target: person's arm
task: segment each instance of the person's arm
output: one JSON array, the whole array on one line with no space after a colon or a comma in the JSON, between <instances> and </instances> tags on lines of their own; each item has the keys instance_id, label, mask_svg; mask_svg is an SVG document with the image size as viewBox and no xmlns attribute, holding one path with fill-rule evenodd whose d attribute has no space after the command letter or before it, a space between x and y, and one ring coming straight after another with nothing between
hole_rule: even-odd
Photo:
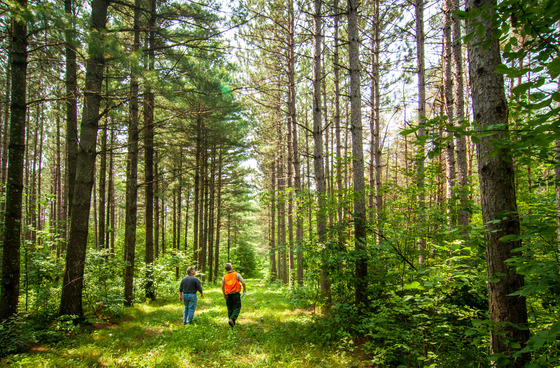
<instances>
[{"instance_id":1,"label":"person's arm","mask_svg":"<svg viewBox=\"0 0 560 368\"><path fill-rule=\"evenodd\" d=\"M239 282L240 282L243 287L243 291L242 296L245 295L246 291L246 285L242 277L238 272L236 276L236 277Z\"/></svg>"},{"instance_id":2,"label":"person's arm","mask_svg":"<svg viewBox=\"0 0 560 368\"><path fill-rule=\"evenodd\" d=\"M224 296L225 299L227 299L227 297L225 291L225 281L223 277L222 279L221 286L222 292Z\"/></svg>"},{"instance_id":3,"label":"person's arm","mask_svg":"<svg viewBox=\"0 0 560 368\"><path fill-rule=\"evenodd\" d=\"M204 297L203 290L201 284L199 280L198 281L197 285L198 287L198 291L200 292L202 300Z\"/></svg>"}]
</instances>

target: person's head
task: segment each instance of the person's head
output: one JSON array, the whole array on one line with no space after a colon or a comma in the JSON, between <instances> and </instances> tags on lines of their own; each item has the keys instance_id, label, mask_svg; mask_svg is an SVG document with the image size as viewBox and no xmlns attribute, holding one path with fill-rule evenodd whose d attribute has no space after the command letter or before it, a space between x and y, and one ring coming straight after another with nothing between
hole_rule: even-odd
<instances>
[{"instance_id":1,"label":"person's head","mask_svg":"<svg viewBox=\"0 0 560 368\"><path fill-rule=\"evenodd\" d=\"M232 270L233 268L231 264L230 263L226 263L225 266L226 271L228 271L228 272Z\"/></svg>"},{"instance_id":2,"label":"person's head","mask_svg":"<svg viewBox=\"0 0 560 368\"><path fill-rule=\"evenodd\" d=\"M196 272L196 270L194 266L191 266L187 268L187 274L190 275L194 275Z\"/></svg>"}]
</instances>

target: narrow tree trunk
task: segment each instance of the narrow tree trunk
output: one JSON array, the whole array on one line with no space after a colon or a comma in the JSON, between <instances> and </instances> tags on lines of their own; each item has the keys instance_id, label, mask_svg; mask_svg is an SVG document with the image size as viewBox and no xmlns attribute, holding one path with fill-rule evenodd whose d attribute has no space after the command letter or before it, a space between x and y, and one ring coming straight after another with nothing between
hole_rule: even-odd
<instances>
[{"instance_id":1,"label":"narrow tree trunk","mask_svg":"<svg viewBox=\"0 0 560 368\"><path fill-rule=\"evenodd\" d=\"M290 247L289 260L289 267L290 273L289 282L291 287L293 284L293 279L292 270L295 268L294 249L296 250L297 266L297 281L300 285L303 281L303 274L302 261L300 249L303 238L303 229L301 219L299 215L299 198L301 190L300 165L300 160L297 141L297 126L295 72L295 27L294 0L288 1L288 103L288 117L287 122L289 163L288 178L289 182L288 186L292 187L291 177L293 172L294 182L294 193L290 192L289 205L289 222L288 226ZM296 226L296 237L294 245L293 232L293 220L295 216ZM295 215L293 210L294 203L294 195L295 197Z\"/></svg>"},{"instance_id":2,"label":"narrow tree trunk","mask_svg":"<svg viewBox=\"0 0 560 368\"><path fill-rule=\"evenodd\" d=\"M278 253L278 268L277 268L279 279L280 277L284 285L288 283L286 268L286 223L286 180L284 170L285 165L284 158L284 150L282 149L283 141L282 137L283 137L282 127L278 124L277 128L278 150L279 154L278 163L278 198L277 196L278 204L278 247L277 245Z\"/></svg>"},{"instance_id":3,"label":"narrow tree trunk","mask_svg":"<svg viewBox=\"0 0 560 368\"><path fill-rule=\"evenodd\" d=\"M201 156L201 139L200 135L202 134L201 130L202 122L200 115L197 119L196 140L195 165L194 184L194 194L193 217L193 261L197 266L200 265L199 254L199 245L198 241L199 235L199 222L200 200L200 178Z\"/></svg>"},{"instance_id":4,"label":"narrow tree trunk","mask_svg":"<svg viewBox=\"0 0 560 368\"><path fill-rule=\"evenodd\" d=\"M76 55L77 43L72 0L64 0L66 15L72 20L65 32L66 73L66 140L67 164L68 186L68 216L71 217L71 209L73 201L75 177L76 177L78 144L78 137L77 94L77 64Z\"/></svg>"},{"instance_id":5,"label":"narrow tree trunk","mask_svg":"<svg viewBox=\"0 0 560 368\"><path fill-rule=\"evenodd\" d=\"M208 238L208 270L209 282L213 281L214 253L214 228L215 198L216 158L216 150L215 146L213 146L211 154L210 176L209 179L209 211Z\"/></svg>"},{"instance_id":6,"label":"narrow tree trunk","mask_svg":"<svg viewBox=\"0 0 560 368\"><path fill-rule=\"evenodd\" d=\"M223 148L219 148L218 167L217 197L217 202L216 229L216 233L214 269L214 279L218 280L219 259L220 251L221 228L222 206L222 188L223 162Z\"/></svg>"},{"instance_id":7,"label":"narrow tree trunk","mask_svg":"<svg viewBox=\"0 0 560 368\"><path fill-rule=\"evenodd\" d=\"M9 141L9 130L11 91L12 56L13 52L12 37L8 37L7 53L8 51L7 66L5 72L6 81L5 98L4 123L2 126L2 156L0 182L6 186L7 180L7 168L9 147L8 149ZM5 202L0 205L0 210L4 210L5 206ZM1 196L5 196L3 192ZM4 191L5 187L1 189Z\"/></svg>"},{"instance_id":8,"label":"narrow tree trunk","mask_svg":"<svg viewBox=\"0 0 560 368\"><path fill-rule=\"evenodd\" d=\"M367 255L366 242L367 228L365 202L364 163L363 153L360 78L359 47L358 11L358 0L348 0L348 26L349 48L350 72L350 92L351 114L352 150L353 160L354 204L354 234L356 254L356 265L355 275L356 279L355 300L358 311L362 310L366 295L368 270L367 269Z\"/></svg>"},{"instance_id":9,"label":"narrow tree trunk","mask_svg":"<svg viewBox=\"0 0 560 368\"><path fill-rule=\"evenodd\" d=\"M125 234L124 238L125 254L124 258L125 264L124 295L124 305L131 306L134 300L134 288L133 290L136 243L137 213L138 177L138 143L139 139L138 126L139 116L138 96L139 86L137 72L133 64L131 70L130 101L130 118L128 130L127 178L126 185L126 205ZM140 0L135 0L134 17L134 39L131 52L136 53L139 48L140 24Z\"/></svg>"},{"instance_id":10,"label":"narrow tree trunk","mask_svg":"<svg viewBox=\"0 0 560 368\"><path fill-rule=\"evenodd\" d=\"M115 211L114 178L113 161L114 163L114 154L112 148L109 151L109 167L107 187L107 206L106 210L107 212L106 216L107 222L110 228L110 231L106 231L106 238L105 242L106 244L107 250L111 255L115 256ZM115 141L115 132L113 127L111 125L109 143L110 141L111 148L114 147Z\"/></svg>"},{"instance_id":11,"label":"narrow tree trunk","mask_svg":"<svg viewBox=\"0 0 560 368\"><path fill-rule=\"evenodd\" d=\"M452 68L452 63L453 59L451 30L452 26L452 15L453 7L452 0L444 0L444 5L443 9L444 21L443 50L443 67L444 71L443 76L444 85L443 85L445 108L445 112L448 118L448 126L453 128L455 116L454 105L453 97L454 99ZM455 158L455 146L453 136L453 132L448 129L446 136L446 161L447 183L447 202L450 225L456 225L457 221L455 203L455 193L454 188L456 179ZM462 88L462 86L456 86L456 88Z\"/></svg>"},{"instance_id":12,"label":"narrow tree trunk","mask_svg":"<svg viewBox=\"0 0 560 368\"><path fill-rule=\"evenodd\" d=\"M99 195L98 210L98 214L99 216L97 236L98 242L98 248L104 252L106 245L105 241L106 225L106 184L107 162L107 147L108 133L107 128L108 120L106 117L105 121L105 125L103 128L100 156L98 190Z\"/></svg>"},{"instance_id":13,"label":"narrow tree trunk","mask_svg":"<svg viewBox=\"0 0 560 368\"><path fill-rule=\"evenodd\" d=\"M80 133L80 142L77 157L77 166L72 207L72 214L63 285L62 289L60 315L75 315L83 319L82 299L84 270L87 245L89 218L96 152L95 151L99 118L99 111L102 98L101 94L104 66L104 50L103 43L106 26L108 1L104 0L92 0L92 26L93 32L89 47L89 57L86 67L86 82L84 90L84 108Z\"/></svg>"},{"instance_id":14,"label":"narrow tree trunk","mask_svg":"<svg viewBox=\"0 0 560 368\"><path fill-rule=\"evenodd\" d=\"M454 90L454 109L456 116L456 125L460 127L465 117L465 102L463 88L464 88L463 77L463 60L462 51L461 20L453 13L459 9L459 0L453 0L452 5L452 24L453 44L452 48L453 56L453 73L455 89ZM467 148L467 138L462 133L457 137L456 144L457 174L460 206L458 216L458 225L465 227L464 234L469 234L466 228L469 224L468 195L468 171Z\"/></svg>"},{"instance_id":15,"label":"narrow tree trunk","mask_svg":"<svg viewBox=\"0 0 560 368\"><path fill-rule=\"evenodd\" d=\"M375 179L370 190L375 189L375 221L377 232L377 243L379 243L382 235L382 221L383 199L381 191L382 179L381 181L382 171L382 152L380 132L380 72L379 67L380 45L380 4L379 0L375 0L374 3L372 39L372 106L372 123L373 147L372 151L373 157L371 165L375 167Z\"/></svg>"},{"instance_id":16,"label":"narrow tree trunk","mask_svg":"<svg viewBox=\"0 0 560 368\"><path fill-rule=\"evenodd\" d=\"M344 173L344 161L342 155L341 131L340 94L340 77L339 44L339 13L340 13L338 0L334 0L334 9L335 13L334 18L334 46L333 55L334 101L334 121L336 141L336 171L337 193L337 220L340 225L343 220L343 193L344 185L343 181ZM338 226L338 240L339 248L343 249L344 239L344 233L341 226Z\"/></svg>"},{"instance_id":17,"label":"narrow tree trunk","mask_svg":"<svg viewBox=\"0 0 560 368\"><path fill-rule=\"evenodd\" d=\"M155 159L154 166L154 194L155 192L154 205L154 258L157 260L159 257L160 251L159 247L160 219L160 202L159 197L160 179L157 161L158 162L157 151L154 152Z\"/></svg>"},{"instance_id":18,"label":"narrow tree trunk","mask_svg":"<svg viewBox=\"0 0 560 368\"><path fill-rule=\"evenodd\" d=\"M296 103L295 66L295 28L294 1L290 0L289 5L289 22L288 31L289 35L288 42L288 81L289 85L288 100L288 130L291 130L291 147L287 148L292 151L292 158L294 178L295 200L296 237L295 244L297 267L297 281L298 285L303 285L303 255L302 251L303 237L303 217L301 213L300 199L302 190L301 179L301 158L299 154ZM293 252L291 249L290 258L290 269L294 268Z\"/></svg>"},{"instance_id":19,"label":"narrow tree trunk","mask_svg":"<svg viewBox=\"0 0 560 368\"><path fill-rule=\"evenodd\" d=\"M314 165L318 207L316 216L318 241L318 247L323 248L326 244L327 217L326 210L326 186L324 174L323 131L322 127L321 94L321 87L322 69L321 65L322 45L322 0L314 0L313 27L313 111ZM321 268L321 290L327 300L327 310L330 306L330 286L326 256L323 254L321 262L323 265Z\"/></svg>"},{"instance_id":20,"label":"narrow tree trunk","mask_svg":"<svg viewBox=\"0 0 560 368\"><path fill-rule=\"evenodd\" d=\"M26 90L27 86L27 25L24 17L13 15L11 31L12 39L12 47L10 52L11 70L11 87L10 120L8 154L8 171L6 187L6 198L4 228L2 268L2 278L0 300L0 320L5 320L17 313L19 298L21 232L22 216L23 174L27 104ZM24 11L27 7L27 0L18 0L18 4Z\"/></svg>"},{"instance_id":21,"label":"narrow tree trunk","mask_svg":"<svg viewBox=\"0 0 560 368\"><path fill-rule=\"evenodd\" d=\"M492 354L504 354L513 360L511 343L515 342L524 347L529 336L526 301L524 297L510 295L524 286L524 278L507 262L512 256L512 250L521 247L521 241L517 239L501 241L505 235L515 236L520 234L520 227L516 201L514 168L511 149L503 145L496 146L496 141L508 142L508 111L503 76L494 70L501 62L499 43L498 39L493 37L495 30L492 25L496 9L496 0L467 0L467 11L482 11L480 16L469 21L470 31L477 32L477 27L484 26L485 33L481 40L476 36L469 43L469 65L474 117L480 130L484 132L477 149L482 207L483 222L486 229L486 253L490 320L499 324L491 334L490 341ZM524 355L507 366L514 367L523 367L529 357Z\"/></svg>"},{"instance_id":22,"label":"narrow tree trunk","mask_svg":"<svg viewBox=\"0 0 560 368\"><path fill-rule=\"evenodd\" d=\"M145 91L143 116L144 120L144 132L145 198L145 262L146 268L145 297L150 300L155 300L156 296L154 285L153 265L154 259L154 105L155 99L151 84L145 80ZM154 51L155 43L155 22L156 0L150 0L150 15L148 19L148 31L146 44L147 52L147 69L153 72L155 64L155 55ZM156 222L158 214L156 210ZM158 200L156 198L156 209ZM157 240L157 232L155 238Z\"/></svg>"},{"instance_id":23,"label":"narrow tree trunk","mask_svg":"<svg viewBox=\"0 0 560 368\"><path fill-rule=\"evenodd\" d=\"M271 235L270 240L270 257L271 277L271 281L276 281L278 272L277 273L276 256L276 245L275 241L276 237L276 197L276 189L277 185L276 172L276 158L273 158L271 166L271 202L270 207L271 215L270 213L271 222L270 220L271 226L270 231Z\"/></svg>"},{"instance_id":24,"label":"narrow tree trunk","mask_svg":"<svg viewBox=\"0 0 560 368\"><path fill-rule=\"evenodd\" d=\"M424 0L415 0L416 30L417 60L418 90L418 121L421 125L425 119L426 111L426 93L425 70L425 58L424 45L425 41L424 26ZM416 180L417 188L418 222L420 227L424 226L425 218L424 212L425 208L424 179L424 159L425 151L423 138L426 134L425 129L421 128L418 133L420 144L417 154L416 161ZM424 235L421 233L418 241L419 261L420 265L424 263L426 250L426 240Z\"/></svg>"}]
</instances>

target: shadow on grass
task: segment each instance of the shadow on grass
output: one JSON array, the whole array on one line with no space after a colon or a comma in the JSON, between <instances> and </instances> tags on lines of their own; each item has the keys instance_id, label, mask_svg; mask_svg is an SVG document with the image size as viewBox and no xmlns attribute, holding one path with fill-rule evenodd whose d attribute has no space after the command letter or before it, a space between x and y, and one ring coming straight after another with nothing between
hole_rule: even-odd
<instances>
[{"instance_id":1,"label":"shadow on grass","mask_svg":"<svg viewBox=\"0 0 560 368\"><path fill-rule=\"evenodd\" d=\"M325 344L324 336L316 328L310 315L305 311L292 309L280 290L274 290L261 286L252 287L248 281L248 294L242 299L243 305L238 324L232 329L227 323L227 309L220 289L215 288L205 291L205 299L199 298L193 325L182 325L183 304L177 300L163 300L139 304L126 310L120 324L115 325L99 325L91 332L72 337L53 345L25 354L9 357L5 365L23 367L238 367L348 367L349 359Z\"/></svg>"}]
</instances>

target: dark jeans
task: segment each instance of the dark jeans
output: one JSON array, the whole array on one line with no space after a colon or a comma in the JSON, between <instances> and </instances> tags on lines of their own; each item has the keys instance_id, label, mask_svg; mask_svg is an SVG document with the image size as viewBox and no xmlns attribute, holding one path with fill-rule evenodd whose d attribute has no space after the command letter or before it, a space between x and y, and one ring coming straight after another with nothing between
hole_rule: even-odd
<instances>
[{"instance_id":1,"label":"dark jeans","mask_svg":"<svg viewBox=\"0 0 560 368\"><path fill-rule=\"evenodd\" d=\"M230 294L229 293L226 297L226 303L228 311L228 318L233 320L235 322L240 312L241 306L241 295L238 291Z\"/></svg>"}]
</instances>

